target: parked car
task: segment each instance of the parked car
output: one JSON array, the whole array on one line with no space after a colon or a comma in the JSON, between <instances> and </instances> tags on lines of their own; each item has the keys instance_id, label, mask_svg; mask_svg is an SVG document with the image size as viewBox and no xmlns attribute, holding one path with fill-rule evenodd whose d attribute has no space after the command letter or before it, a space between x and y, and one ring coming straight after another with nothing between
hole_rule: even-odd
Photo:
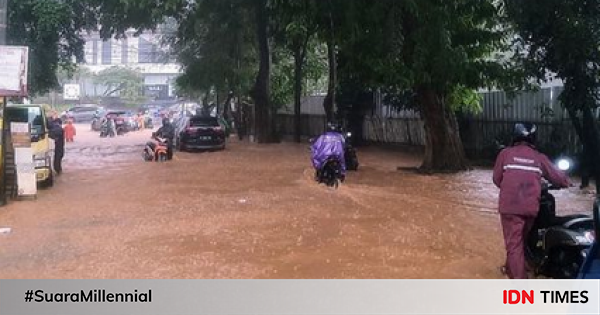
<instances>
[{"instance_id":1,"label":"parked car","mask_svg":"<svg viewBox=\"0 0 600 315\"><path fill-rule=\"evenodd\" d=\"M79 106L75 106L65 111L61 114L61 119L66 120L70 119L74 122L88 122L94 119L96 113L102 110L102 108L98 106L94 105L83 105Z\"/></svg>"},{"instance_id":2,"label":"parked car","mask_svg":"<svg viewBox=\"0 0 600 315\"><path fill-rule=\"evenodd\" d=\"M183 120L176 128L177 135L176 144L180 151L195 150L211 150L216 149L221 150L225 149L226 140L225 131L217 118L213 117L209 117L193 116Z\"/></svg>"}]
</instances>

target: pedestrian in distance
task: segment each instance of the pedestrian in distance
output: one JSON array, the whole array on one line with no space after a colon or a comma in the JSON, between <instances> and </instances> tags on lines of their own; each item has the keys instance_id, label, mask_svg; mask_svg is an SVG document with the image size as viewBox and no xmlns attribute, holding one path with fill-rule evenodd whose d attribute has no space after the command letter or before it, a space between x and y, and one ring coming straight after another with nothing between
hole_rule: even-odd
<instances>
[{"instance_id":1,"label":"pedestrian in distance","mask_svg":"<svg viewBox=\"0 0 600 315\"><path fill-rule=\"evenodd\" d=\"M74 142L74 138L76 134L76 129L71 119L69 119L64 129L65 138L66 142Z\"/></svg>"}]
</instances>

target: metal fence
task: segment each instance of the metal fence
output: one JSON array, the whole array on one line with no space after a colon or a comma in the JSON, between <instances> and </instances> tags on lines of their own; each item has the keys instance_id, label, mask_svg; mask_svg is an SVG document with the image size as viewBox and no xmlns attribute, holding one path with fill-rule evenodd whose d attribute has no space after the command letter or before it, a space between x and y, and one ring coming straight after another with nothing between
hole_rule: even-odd
<instances>
[{"instance_id":1,"label":"metal fence","mask_svg":"<svg viewBox=\"0 0 600 315\"><path fill-rule=\"evenodd\" d=\"M422 120L417 118L383 118L376 116L372 116L368 117L365 117L363 128L363 140L380 143L394 143L412 145L425 145L425 140L424 125Z\"/></svg>"},{"instance_id":2,"label":"metal fence","mask_svg":"<svg viewBox=\"0 0 600 315\"><path fill-rule=\"evenodd\" d=\"M319 135L323 133L327 124L327 120L325 115L316 115L302 114L301 117L301 132L302 136L309 137L314 137ZM286 114L279 114L277 120L278 122L279 134L283 136L290 136L294 135L294 131L295 126L294 115Z\"/></svg>"},{"instance_id":3,"label":"metal fence","mask_svg":"<svg viewBox=\"0 0 600 315\"><path fill-rule=\"evenodd\" d=\"M500 91L481 92L482 99L481 106L482 110L480 113L473 115L474 119L489 121L511 121L552 122L560 122L568 118L567 112L562 106L558 98L563 91L563 87L549 87L533 92L524 92L511 96L504 92Z\"/></svg>"},{"instance_id":4,"label":"metal fence","mask_svg":"<svg viewBox=\"0 0 600 315\"><path fill-rule=\"evenodd\" d=\"M481 112L459 115L460 131L467 155L474 159L495 157L498 144L508 144L510 137L514 123L521 121L535 122L538 126L538 142L541 149L551 155L562 153L573 154L579 150L579 141L567 115L558 98L563 88L557 85L532 92L525 92L513 95L500 91L482 92ZM397 109L383 104L381 95L375 95L373 110L364 118L363 131L363 140L378 143L414 145L420 146L425 144L424 123L416 111ZM322 97L309 97L303 99L301 125L302 135L313 137L323 132L326 121L322 107ZM279 121L281 134L289 136L294 134L294 119L291 111L280 111Z\"/></svg>"}]
</instances>

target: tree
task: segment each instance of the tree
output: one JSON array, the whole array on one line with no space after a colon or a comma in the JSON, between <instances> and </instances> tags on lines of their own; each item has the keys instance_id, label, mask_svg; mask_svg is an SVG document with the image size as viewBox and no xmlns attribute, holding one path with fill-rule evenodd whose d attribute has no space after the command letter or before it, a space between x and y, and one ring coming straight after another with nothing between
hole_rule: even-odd
<instances>
[{"instance_id":1,"label":"tree","mask_svg":"<svg viewBox=\"0 0 600 315\"><path fill-rule=\"evenodd\" d=\"M600 135L597 122L592 112L598 105L600 85L600 24L600 6L598 1L586 1L536 0L532 1L506 0L506 12L516 34L514 58L525 71L527 75L541 81L547 80L551 76L555 76L563 80L565 86L560 98L563 105L567 110L574 127L583 145L593 170L596 181L596 191L600 193L598 182L600 178L600 169L594 161L600 161Z\"/></svg>"},{"instance_id":2,"label":"tree","mask_svg":"<svg viewBox=\"0 0 600 315\"><path fill-rule=\"evenodd\" d=\"M60 86L56 75L59 67L70 68L74 66L73 57L79 62L83 61L83 49L84 41L81 36L81 31L90 30L96 27L96 21L94 11L85 1L75 0L20 0L16 1L9 1L9 11L7 39L8 45L21 45L30 47L29 85L31 94L35 95L45 93Z\"/></svg>"},{"instance_id":3,"label":"tree","mask_svg":"<svg viewBox=\"0 0 600 315\"><path fill-rule=\"evenodd\" d=\"M268 0L252 0L255 19L256 32L259 60L259 68L255 83L250 93L255 103L255 114L254 121L257 141L260 143L268 143L277 142L278 138L275 121L275 111L272 105L270 92L271 82L271 65L272 67L270 36L270 22L271 14Z\"/></svg>"},{"instance_id":4,"label":"tree","mask_svg":"<svg viewBox=\"0 0 600 315\"><path fill-rule=\"evenodd\" d=\"M229 92L233 92L232 98L247 95L251 88L256 72L256 65L254 32L246 26L254 21L249 15L248 8L238 1L213 1L201 1L189 9L187 14L180 18L177 30L169 40L178 61L183 65L184 74L176 80L181 92L185 91L187 95L198 94L205 94L214 89L221 93L226 94L229 98Z\"/></svg>"},{"instance_id":5,"label":"tree","mask_svg":"<svg viewBox=\"0 0 600 315\"><path fill-rule=\"evenodd\" d=\"M275 2L275 9L280 13L277 15L278 21L283 27L285 31L280 34L279 41L291 52L294 62L294 86L293 90L294 98L294 138L296 142L301 142L301 100L303 88L304 70L306 65L307 57L310 48L314 49L316 47L309 47L312 38L316 33L318 27L316 15L317 13L317 5L314 0L280 0Z\"/></svg>"},{"instance_id":6,"label":"tree","mask_svg":"<svg viewBox=\"0 0 600 315\"><path fill-rule=\"evenodd\" d=\"M98 73L94 79L95 83L104 87L105 89L103 93L103 97L115 96L117 95L126 100L132 102L137 102L142 99L143 77L139 71L125 67L113 66Z\"/></svg>"},{"instance_id":7,"label":"tree","mask_svg":"<svg viewBox=\"0 0 600 315\"><path fill-rule=\"evenodd\" d=\"M346 78L339 81L363 81L366 88L383 88L400 91L413 91L419 112L425 123L426 140L425 155L421 169L425 171L457 171L467 169L468 165L459 133L454 111L463 102L458 96L472 94L477 88L493 84L500 79L504 65L492 58L494 52L501 47L505 34L499 26L498 10L493 1L466 0L444 1L440 0L380 1L374 3L364 0L347 2L341 27L345 36L338 36L339 48L340 71Z\"/></svg>"}]
</instances>

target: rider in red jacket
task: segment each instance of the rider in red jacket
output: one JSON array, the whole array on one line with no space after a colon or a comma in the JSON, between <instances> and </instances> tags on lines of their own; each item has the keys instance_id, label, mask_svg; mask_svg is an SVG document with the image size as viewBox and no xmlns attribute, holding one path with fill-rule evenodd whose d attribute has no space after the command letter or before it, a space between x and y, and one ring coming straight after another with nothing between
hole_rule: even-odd
<instances>
[{"instance_id":1,"label":"rider in red jacket","mask_svg":"<svg viewBox=\"0 0 600 315\"><path fill-rule=\"evenodd\" d=\"M502 151L497 158L494 169L493 178L494 184L500 188L499 203L499 209L507 254L506 273L512 279L528 279L525 258L525 240L532 227L539 210L541 191L541 181L544 177L554 185L563 188L569 187L571 184L567 176L555 167L551 161L543 154L537 151L535 147L536 125L527 123L517 123L515 127L515 132L512 146Z\"/></svg>"}]
</instances>

